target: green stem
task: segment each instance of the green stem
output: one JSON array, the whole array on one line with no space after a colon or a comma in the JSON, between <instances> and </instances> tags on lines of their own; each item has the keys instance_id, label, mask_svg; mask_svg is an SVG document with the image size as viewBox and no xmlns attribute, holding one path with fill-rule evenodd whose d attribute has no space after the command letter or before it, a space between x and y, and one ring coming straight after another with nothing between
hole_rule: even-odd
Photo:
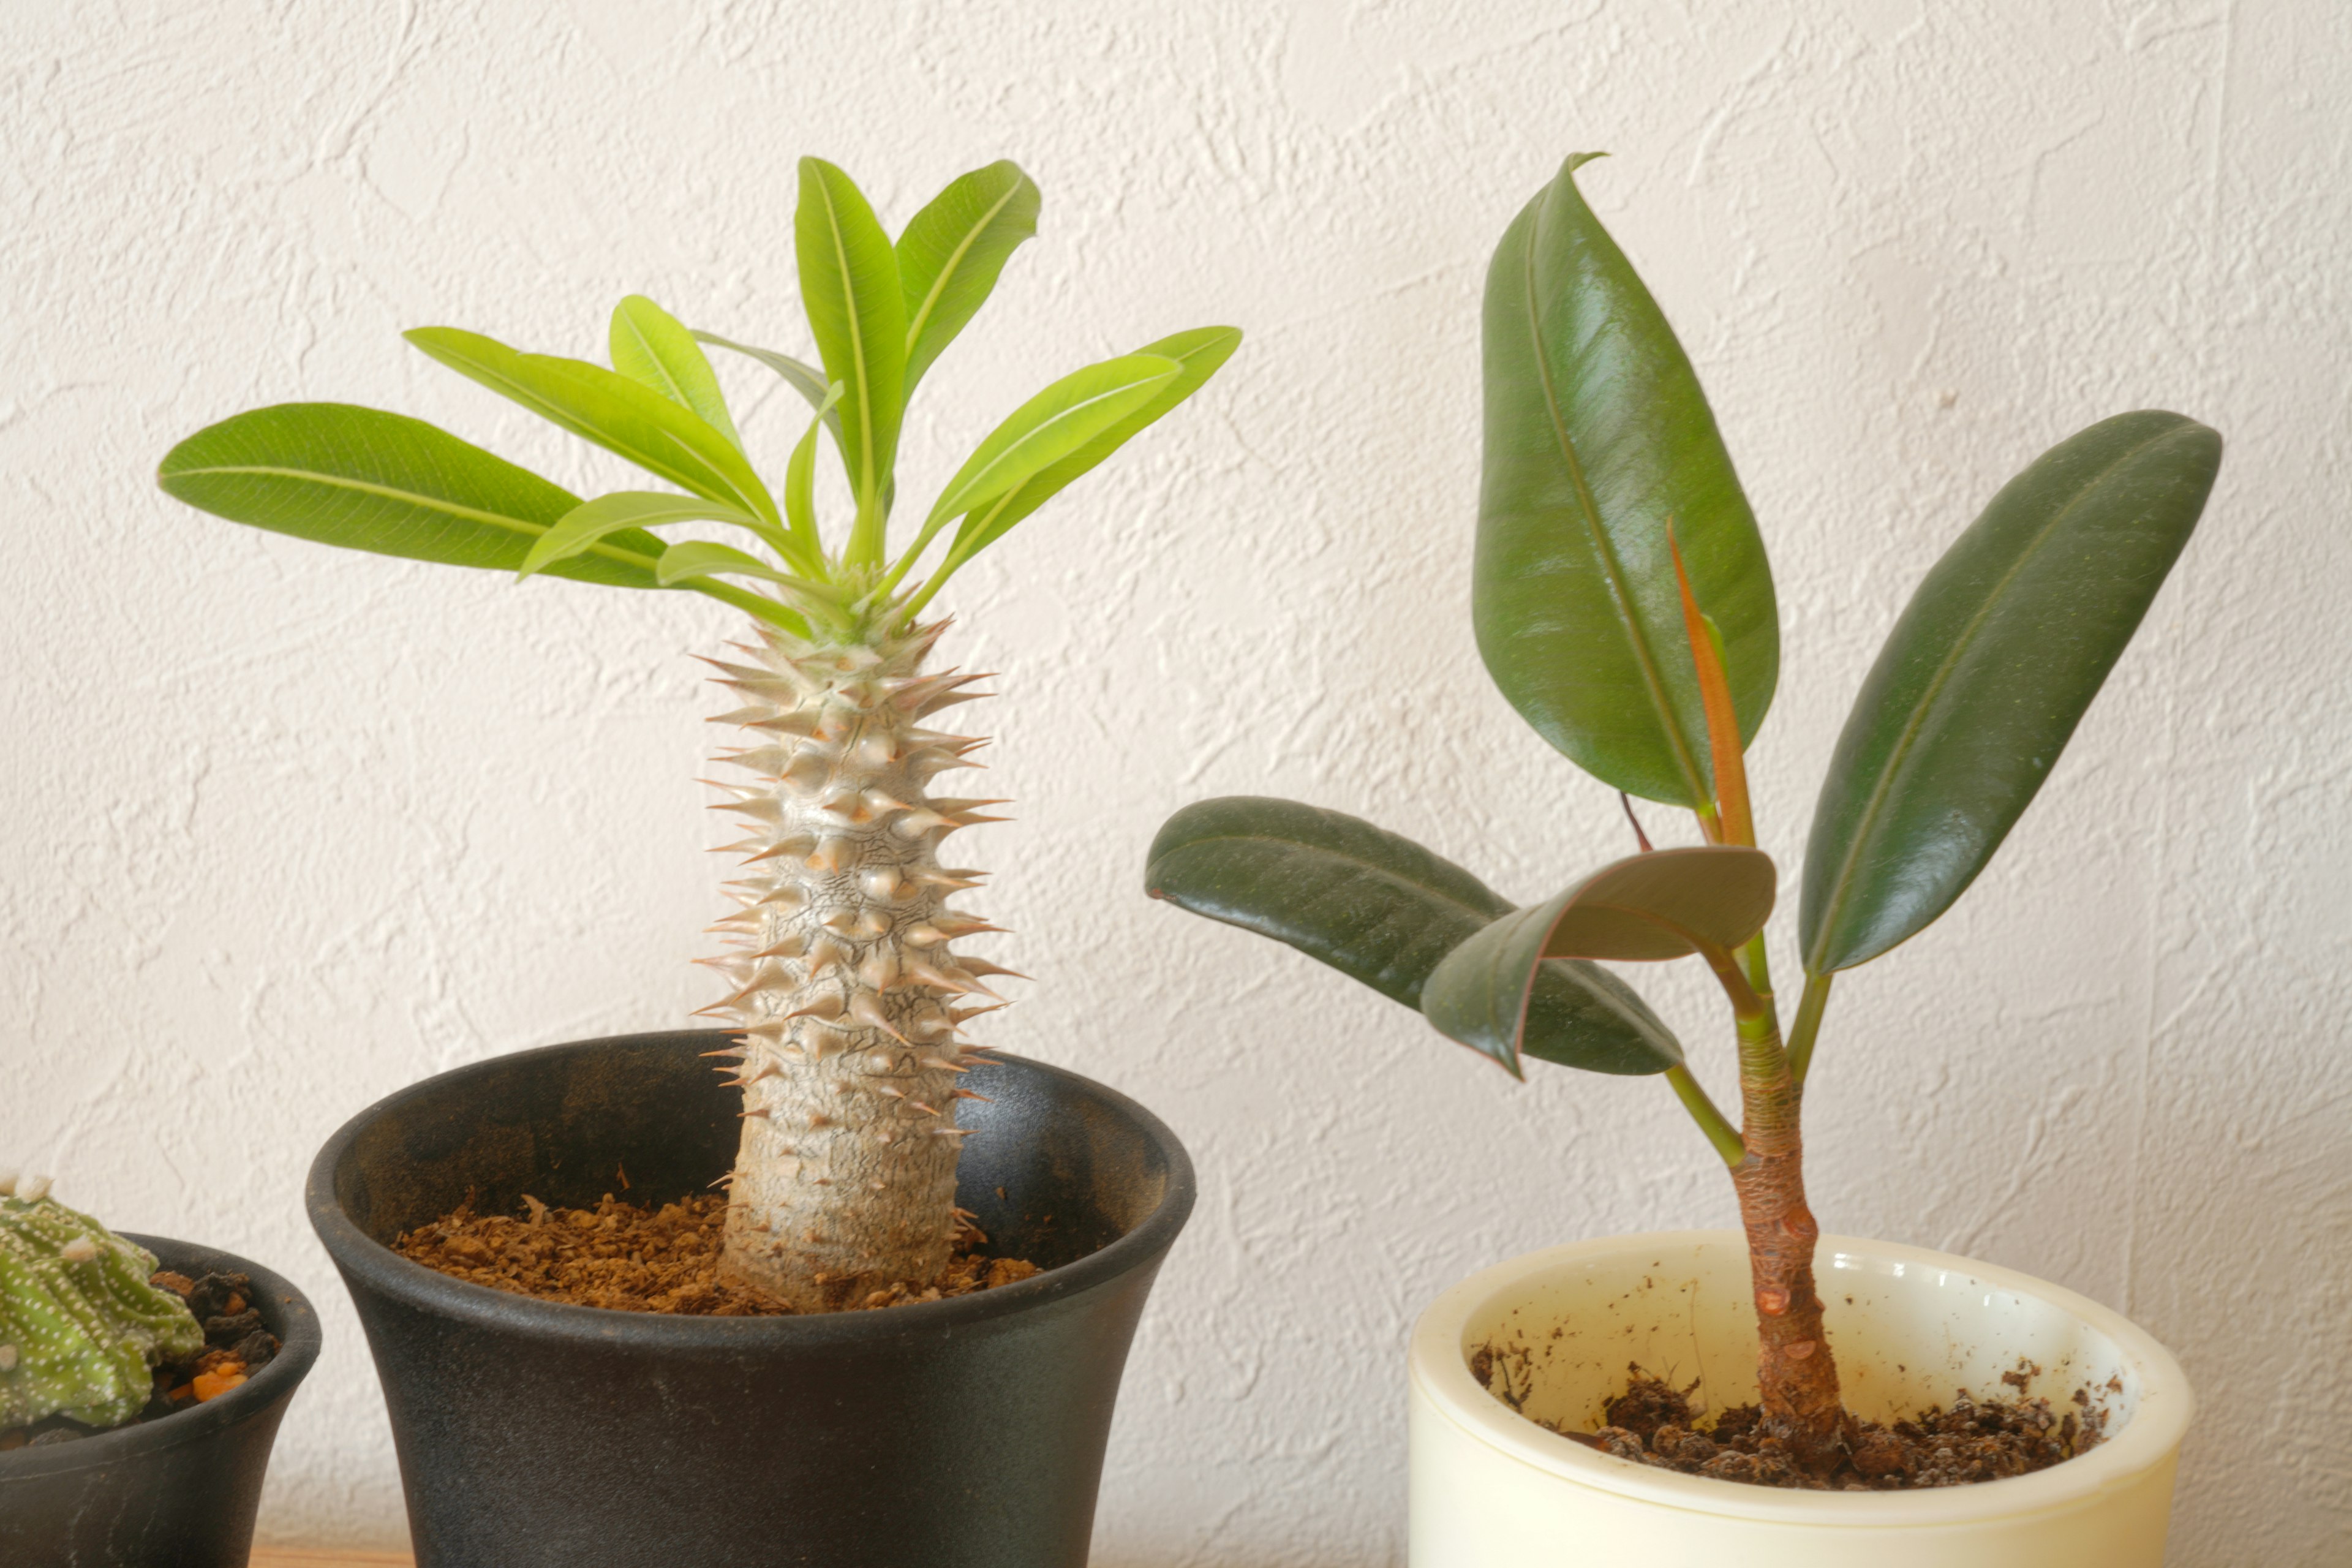
<instances>
[{"instance_id":1,"label":"green stem","mask_svg":"<svg viewBox=\"0 0 2352 1568\"><path fill-rule=\"evenodd\" d=\"M1665 1076L1672 1089L1728 1167L1736 1170L1746 1160L1747 1151L1738 1131L1732 1126L1684 1064L1668 1068Z\"/></svg>"},{"instance_id":2,"label":"green stem","mask_svg":"<svg viewBox=\"0 0 2352 1568\"><path fill-rule=\"evenodd\" d=\"M1790 1071L1794 1083L1802 1088L1833 977L1833 972L1808 975L1797 1014L1791 1028L1788 1047Z\"/></svg>"}]
</instances>

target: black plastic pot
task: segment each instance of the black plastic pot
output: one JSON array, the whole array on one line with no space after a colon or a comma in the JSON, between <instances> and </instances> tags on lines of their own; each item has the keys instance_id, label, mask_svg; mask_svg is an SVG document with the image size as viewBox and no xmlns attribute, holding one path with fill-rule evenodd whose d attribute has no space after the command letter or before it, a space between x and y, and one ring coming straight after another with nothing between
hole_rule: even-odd
<instances>
[{"instance_id":1,"label":"black plastic pot","mask_svg":"<svg viewBox=\"0 0 2352 1568\"><path fill-rule=\"evenodd\" d=\"M604 1192L656 1203L703 1192L733 1163L740 1102L699 1058L727 1037L698 1032L621 1037L531 1050L435 1077L378 1103L337 1131L313 1163L308 1194L312 1221L354 1296L384 1385L420 1568L729 1568L796 1563L847 1568L1075 1568L1087 1561L1097 1481L1121 1370L1150 1285L1195 1198L1190 1160L1164 1124L1128 1099L1071 1072L1013 1058L976 1069L966 1081L994 1103L966 1102L959 1194L1001 1255L1030 1258L1046 1273L977 1295L870 1311L782 1318L680 1318L553 1304L467 1284L403 1259L383 1245L474 1195L480 1209L512 1212L525 1192L551 1205L592 1205Z\"/></svg>"},{"instance_id":2,"label":"black plastic pot","mask_svg":"<svg viewBox=\"0 0 2352 1568\"><path fill-rule=\"evenodd\" d=\"M308 1300L284 1279L244 1258L188 1242L123 1233L157 1256L163 1267L194 1278L211 1271L249 1275L264 1325L283 1342L278 1355L239 1387L165 1418L88 1436L74 1442L0 1454L0 1564L66 1568L246 1568L263 1481L278 1427L293 1394L315 1361L320 1343L320 1326Z\"/></svg>"}]
</instances>

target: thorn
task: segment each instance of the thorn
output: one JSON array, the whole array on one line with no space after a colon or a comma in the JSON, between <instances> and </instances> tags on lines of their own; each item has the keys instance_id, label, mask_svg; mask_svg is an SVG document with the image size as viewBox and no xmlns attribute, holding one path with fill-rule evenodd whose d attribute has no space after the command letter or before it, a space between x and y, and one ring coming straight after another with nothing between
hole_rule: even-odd
<instances>
[{"instance_id":1,"label":"thorn","mask_svg":"<svg viewBox=\"0 0 2352 1568\"><path fill-rule=\"evenodd\" d=\"M765 1107L748 1109L738 1113L738 1119L771 1119L771 1110Z\"/></svg>"},{"instance_id":2,"label":"thorn","mask_svg":"<svg viewBox=\"0 0 2352 1568\"><path fill-rule=\"evenodd\" d=\"M844 999L837 994L830 993L817 996L803 1007L783 1015L786 1019L810 1018L825 1021L839 1017L845 1009Z\"/></svg>"},{"instance_id":3,"label":"thorn","mask_svg":"<svg viewBox=\"0 0 2352 1568\"><path fill-rule=\"evenodd\" d=\"M950 1090L950 1097L954 1099L976 1100L987 1103L994 1103L992 1098L959 1087Z\"/></svg>"},{"instance_id":4,"label":"thorn","mask_svg":"<svg viewBox=\"0 0 2352 1568\"><path fill-rule=\"evenodd\" d=\"M963 958L960 956L958 962L962 968L971 973L982 977L1001 976L1028 980L1032 977L978 958Z\"/></svg>"},{"instance_id":5,"label":"thorn","mask_svg":"<svg viewBox=\"0 0 2352 1568\"><path fill-rule=\"evenodd\" d=\"M715 1188L730 1184L737 1179L736 1173L729 1172L707 1185L711 1188Z\"/></svg>"},{"instance_id":6,"label":"thorn","mask_svg":"<svg viewBox=\"0 0 2352 1568\"><path fill-rule=\"evenodd\" d=\"M954 705L996 695L992 692L956 691L940 695L910 710L913 717L923 718Z\"/></svg>"},{"instance_id":7,"label":"thorn","mask_svg":"<svg viewBox=\"0 0 2352 1568\"><path fill-rule=\"evenodd\" d=\"M950 940L972 935L996 933L1010 933L1008 929L992 923L982 918L952 910L941 910L934 914L930 923Z\"/></svg>"},{"instance_id":8,"label":"thorn","mask_svg":"<svg viewBox=\"0 0 2352 1568\"><path fill-rule=\"evenodd\" d=\"M741 1058L749 1055L749 1047L736 1046L716 1050L698 1053L701 1058L724 1058L728 1057Z\"/></svg>"},{"instance_id":9,"label":"thorn","mask_svg":"<svg viewBox=\"0 0 2352 1568\"><path fill-rule=\"evenodd\" d=\"M973 1135L979 1129L944 1128L929 1129L931 1136L960 1138Z\"/></svg>"},{"instance_id":10,"label":"thorn","mask_svg":"<svg viewBox=\"0 0 2352 1568\"><path fill-rule=\"evenodd\" d=\"M859 1024L880 1031L903 1043L911 1043L892 1025L877 998L870 993L861 992L850 1002L848 1015Z\"/></svg>"},{"instance_id":11,"label":"thorn","mask_svg":"<svg viewBox=\"0 0 2352 1568\"><path fill-rule=\"evenodd\" d=\"M910 1099L906 1100L907 1104L926 1115L935 1117L940 1114L937 1109L925 1102Z\"/></svg>"},{"instance_id":12,"label":"thorn","mask_svg":"<svg viewBox=\"0 0 2352 1568\"><path fill-rule=\"evenodd\" d=\"M916 1059L919 1067L934 1070L945 1070L961 1074L967 1073L970 1069L955 1060L936 1057L923 1057Z\"/></svg>"},{"instance_id":13,"label":"thorn","mask_svg":"<svg viewBox=\"0 0 2352 1568\"><path fill-rule=\"evenodd\" d=\"M921 958L911 957L902 961L901 977L915 984L959 995L970 994L975 987L955 974L942 969Z\"/></svg>"},{"instance_id":14,"label":"thorn","mask_svg":"<svg viewBox=\"0 0 2352 1568\"><path fill-rule=\"evenodd\" d=\"M1010 1005L1009 1002L1000 1001L990 1005L967 1007L949 1007L948 1016L953 1025L959 1026L972 1018L999 1010Z\"/></svg>"},{"instance_id":15,"label":"thorn","mask_svg":"<svg viewBox=\"0 0 2352 1568\"><path fill-rule=\"evenodd\" d=\"M870 1084L866 1086L870 1092L895 1100L904 1100L906 1096L903 1090L894 1086L887 1084Z\"/></svg>"},{"instance_id":16,"label":"thorn","mask_svg":"<svg viewBox=\"0 0 2352 1568\"><path fill-rule=\"evenodd\" d=\"M835 874L849 868L856 861L856 847L853 841L840 837L831 837L824 839L806 859L807 868L824 874Z\"/></svg>"}]
</instances>

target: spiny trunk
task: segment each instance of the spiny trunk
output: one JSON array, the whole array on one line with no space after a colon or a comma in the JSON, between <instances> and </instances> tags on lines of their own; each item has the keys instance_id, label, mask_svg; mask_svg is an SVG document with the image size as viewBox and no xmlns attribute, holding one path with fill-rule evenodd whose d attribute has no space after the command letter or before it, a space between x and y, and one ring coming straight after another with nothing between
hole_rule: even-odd
<instances>
[{"instance_id":1,"label":"spiny trunk","mask_svg":"<svg viewBox=\"0 0 2352 1568\"><path fill-rule=\"evenodd\" d=\"M919 673L945 622L864 642L807 644L762 625L748 665L717 665L750 704L719 719L754 731L758 742L720 759L754 775L722 805L749 820L747 879L730 884L742 910L718 923L735 951L709 962L733 982L734 994L713 1008L738 1030L745 1122L731 1181L721 1275L811 1311L842 1309L898 1280L926 1284L944 1269L957 1227L955 1172L962 1134L954 1124L958 1078L975 1062L956 1029L985 1006L957 1006L1001 968L953 953L950 940L997 929L946 905L950 894L976 885L981 873L940 867L938 845L990 802L929 798L926 784L984 742L919 727L923 717L970 696L957 689L982 676Z\"/></svg>"},{"instance_id":2,"label":"spiny trunk","mask_svg":"<svg viewBox=\"0 0 2352 1568\"><path fill-rule=\"evenodd\" d=\"M1748 1155L1733 1172L1748 1245L1759 1331L1759 1377L1765 1428L1787 1443L1801 1467L1822 1472L1832 1468L1846 1449L1848 1424L1833 1356L1823 1332L1823 1309L1816 1289L1812 1264L1820 1227L1807 1205L1802 1178L1800 1101L1774 1027L1742 1028L1743 1135Z\"/></svg>"}]
</instances>

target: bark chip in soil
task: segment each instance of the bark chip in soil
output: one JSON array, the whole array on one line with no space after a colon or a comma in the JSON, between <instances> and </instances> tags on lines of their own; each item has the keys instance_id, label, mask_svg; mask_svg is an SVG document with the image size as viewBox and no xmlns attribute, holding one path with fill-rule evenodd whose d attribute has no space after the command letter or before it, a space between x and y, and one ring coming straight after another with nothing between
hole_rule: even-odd
<instances>
[{"instance_id":1,"label":"bark chip in soil","mask_svg":"<svg viewBox=\"0 0 2352 1568\"><path fill-rule=\"evenodd\" d=\"M612 1310L680 1315L743 1316L791 1315L793 1310L773 1297L718 1279L728 1198L717 1194L657 1205L630 1204L606 1193L594 1208L562 1208L525 1194L520 1215L478 1214L471 1197L450 1214L397 1237L394 1249L406 1258L467 1282L546 1300ZM940 1279L924 1282L896 1281L874 1289L859 1303L859 1310L966 1295L1032 1277L1040 1269L1026 1260L991 1258L979 1251L987 1238L959 1213L961 1226L956 1252Z\"/></svg>"},{"instance_id":2,"label":"bark chip in soil","mask_svg":"<svg viewBox=\"0 0 2352 1568\"><path fill-rule=\"evenodd\" d=\"M1827 1473L1801 1468L1781 1440L1764 1432L1758 1406L1731 1406L1708 1419L1690 1403L1698 1383L1679 1389L1632 1364L1625 1391L1607 1402L1597 1431L1571 1430L1565 1424L1538 1421L1549 1430L1629 1462L1740 1483L1793 1489L1851 1490L1918 1489L1972 1484L2042 1470L2091 1449L2102 1437L2105 1413L2092 1406L2086 1391L2076 1391L2074 1409L2059 1415L2045 1398L2028 1396L2027 1390L2039 1368L2024 1361L2000 1379L2014 1395L1982 1399L1960 1388L1948 1407L1930 1405L1910 1417L1885 1424L1848 1415L1846 1448ZM1471 1370L1482 1384L1517 1411L1525 1404L1526 1389L1514 1385L1512 1354L1486 1346L1472 1356Z\"/></svg>"}]
</instances>

